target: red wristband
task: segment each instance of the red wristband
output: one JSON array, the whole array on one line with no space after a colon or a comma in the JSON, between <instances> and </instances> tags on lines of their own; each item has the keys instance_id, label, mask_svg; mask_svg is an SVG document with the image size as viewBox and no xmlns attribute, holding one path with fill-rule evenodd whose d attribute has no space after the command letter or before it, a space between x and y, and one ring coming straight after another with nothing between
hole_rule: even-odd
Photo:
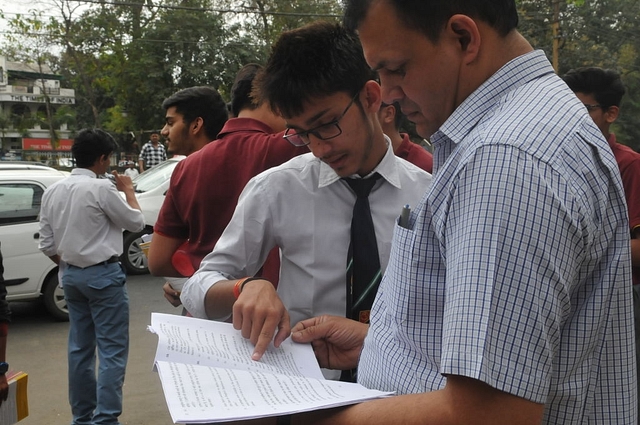
<instances>
[{"instance_id":1,"label":"red wristband","mask_svg":"<svg viewBox=\"0 0 640 425\"><path fill-rule=\"evenodd\" d=\"M237 280L234 286L233 291L234 296L237 300L239 297L241 292L241 288L243 284L249 277L245 277L245 278Z\"/></svg>"}]
</instances>

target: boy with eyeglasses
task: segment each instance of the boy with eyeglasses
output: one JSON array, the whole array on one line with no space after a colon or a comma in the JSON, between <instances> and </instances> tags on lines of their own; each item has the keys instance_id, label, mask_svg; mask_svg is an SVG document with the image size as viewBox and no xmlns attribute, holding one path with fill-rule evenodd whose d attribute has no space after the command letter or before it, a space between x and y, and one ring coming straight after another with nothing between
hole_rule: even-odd
<instances>
[{"instance_id":1,"label":"boy with eyeglasses","mask_svg":"<svg viewBox=\"0 0 640 425\"><path fill-rule=\"evenodd\" d=\"M183 288L181 299L186 308L196 317L224 320L233 314L233 325L255 344L254 359L258 360L272 341L277 346L288 337L292 325L301 320L321 314L347 315L348 290L346 273L351 234L351 225L356 196L346 179L376 179L368 196L381 272L385 269L390 253L392 234L403 205L417 205L431 182L431 175L394 155L390 141L383 133L377 118L381 102L380 87L365 60L357 36L336 24L317 22L281 35L263 73L258 76L255 95L269 103L272 109L286 119L287 128L284 137L295 146L308 146L311 151L254 177L244 189L232 219L213 251L202 262L200 268ZM280 280L277 290L265 279L247 279L257 272L270 249L277 245L281 250ZM367 319L366 307L360 317Z\"/></svg>"},{"instance_id":2,"label":"boy with eyeglasses","mask_svg":"<svg viewBox=\"0 0 640 425\"><path fill-rule=\"evenodd\" d=\"M629 214L629 222L631 238L632 275L634 288L640 288L640 154L629 147L617 142L615 134L610 131L610 127L618 119L622 98L625 93L625 88L617 71L595 67L585 67L571 70L562 77L569 87L583 103L589 114L608 142L614 155L620 171Z\"/></svg>"},{"instance_id":3,"label":"boy with eyeglasses","mask_svg":"<svg viewBox=\"0 0 640 425\"><path fill-rule=\"evenodd\" d=\"M565 82L583 104L591 117L604 136L612 150L620 171L627 204L629 220L632 268L635 332L636 352L640 351L640 154L629 147L617 142L615 134L610 131L610 127L618 118L622 99L626 91L619 73L613 70L594 67L584 67L571 70L562 77ZM636 366L640 370L640 357L636 354Z\"/></svg>"}]
</instances>

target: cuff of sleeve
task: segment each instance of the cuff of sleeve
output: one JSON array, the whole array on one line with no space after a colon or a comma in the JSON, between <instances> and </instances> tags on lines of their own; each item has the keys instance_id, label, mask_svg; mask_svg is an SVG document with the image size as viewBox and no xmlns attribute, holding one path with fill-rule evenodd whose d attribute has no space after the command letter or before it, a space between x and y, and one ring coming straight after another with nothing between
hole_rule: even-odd
<instances>
[{"instance_id":1,"label":"cuff of sleeve","mask_svg":"<svg viewBox=\"0 0 640 425\"><path fill-rule=\"evenodd\" d=\"M56 255L58 254L56 249L54 248L50 249L44 249L40 250L48 257L51 257Z\"/></svg>"},{"instance_id":2,"label":"cuff of sleeve","mask_svg":"<svg viewBox=\"0 0 640 425\"><path fill-rule=\"evenodd\" d=\"M205 300L208 290L216 284L216 283L227 279L217 273L214 277L213 275L202 272L201 273L197 273L187 280L182 290L180 297L182 304L193 317L204 319L208 319L205 308ZM219 320L223 320L227 318L220 318Z\"/></svg>"}]
</instances>

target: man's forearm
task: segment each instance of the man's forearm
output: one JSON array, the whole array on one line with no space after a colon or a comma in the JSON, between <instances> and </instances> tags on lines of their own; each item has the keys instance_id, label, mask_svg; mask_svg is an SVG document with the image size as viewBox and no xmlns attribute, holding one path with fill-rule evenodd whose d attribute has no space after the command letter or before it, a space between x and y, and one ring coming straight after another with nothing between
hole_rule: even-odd
<instances>
[{"instance_id":1,"label":"man's forearm","mask_svg":"<svg viewBox=\"0 0 640 425\"><path fill-rule=\"evenodd\" d=\"M56 255L49 256L49 257L55 264L59 265L61 260L59 255L56 254Z\"/></svg>"},{"instance_id":2,"label":"man's forearm","mask_svg":"<svg viewBox=\"0 0 640 425\"><path fill-rule=\"evenodd\" d=\"M160 263L154 263L153 267L149 263L149 269L152 275L156 276L169 277L185 277L176 270L171 263L171 261L168 261Z\"/></svg>"},{"instance_id":3,"label":"man's forearm","mask_svg":"<svg viewBox=\"0 0 640 425\"><path fill-rule=\"evenodd\" d=\"M183 277L173 266L172 259L176 251L185 241L184 239L179 239L165 236L160 232L156 231L153 236L149 250L148 257L148 265L151 272L155 276L178 277Z\"/></svg>"},{"instance_id":4,"label":"man's forearm","mask_svg":"<svg viewBox=\"0 0 640 425\"><path fill-rule=\"evenodd\" d=\"M479 381L462 377L451 377L455 382L448 381L446 389L424 393L403 395L366 402L345 408L322 410L293 416L291 423L295 425L360 425L391 424L416 425L431 424L444 425L455 424L478 425L482 424L509 425L513 424L528 425L537 425L541 423L545 406L497 390Z\"/></svg>"},{"instance_id":5,"label":"man's forearm","mask_svg":"<svg viewBox=\"0 0 640 425\"><path fill-rule=\"evenodd\" d=\"M640 267L640 239L634 239L631 239L631 250L632 266L635 267Z\"/></svg>"},{"instance_id":6,"label":"man's forearm","mask_svg":"<svg viewBox=\"0 0 640 425\"><path fill-rule=\"evenodd\" d=\"M0 336L0 362L6 362L6 352L7 342L8 336L6 335L2 335L4 336Z\"/></svg>"},{"instance_id":7,"label":"man's forearm","mask_svg":"<svg viewBox=\"0 0 640 425\"><path fill-rule=\"evenodd\" d=\"M219 281L208 290L205 299L205 308L207 317L212 320L217 320L224 319L231 316L236 299L233 293L233 289L236 281L234 280Z\"/></svg>"}]
</instances>

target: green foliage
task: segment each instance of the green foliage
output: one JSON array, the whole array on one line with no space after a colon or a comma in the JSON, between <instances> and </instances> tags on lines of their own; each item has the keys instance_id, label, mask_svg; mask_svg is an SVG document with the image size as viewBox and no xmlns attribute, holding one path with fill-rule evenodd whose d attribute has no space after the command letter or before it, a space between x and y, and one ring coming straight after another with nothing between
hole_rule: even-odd
<instances>
[{"instance_id":1,"label":"green foliage","mask_svg":"<svg viewBox=\"0 0 640 425\"><path fill-rule=\"evenodd\" d=\"M166 0L156 5L144 0L135 0L119 3L106 2L82 7L70 0L52 0L55 5L56 19L40 13L12 18L12 33L16 34L1 50L12 59L23 60L33 56L35 50L22 48L29 43L49 46L38 50L51 56L44 59L63 75L65 86L75 89L77 102L76 111L77 126L103 126L113 131L147 131L161 128L164 118L161 102L179 89L197 85L215 86L226 99L237 69L249 62L264 62L272 43L282 31L294 28L322 16L329 19L338 19L340 13L339 0L288 1L278 0L237 1L233 0Z\"/></svg>"},{"instance_id":2,"label":"green foliage","mask_svg":"<svg viewBox=\"0 0 640 425\"><path fill-rule=\"evenodd\" d=\"M273 43L281 33L317 19L339 20L342 12L340 0L180 0L79 3L69 0L51 0L55 6L44 14L36 12L11 18L8 42L1 46L0 51L13 60L36 59L64 76L63 85L76 90L75 127L102 126L114 132L142 132L159 129L163 122L162 101L177 90L196 85L208 85L217 88L226 100L236 71L247 62L264 63ZM623 101L621 116L614 127L620 141L638 150L640 145L640 42L640 2L636 0L516 0L520 16L520 30L536 48L543 49L551 59L554 47L552 23L559 22L558 54L560 75L578 66L599 66L616 69L621 73L628 92ZM58 109L47 119L55 124Z\"/></svg>"},{"instance_id":3,"label":"green foliage","mask_svg":"<svg viewBox=\"0 0 640 425\"><path fill-rule=\"evenodd\" d=\"M559 57L559 74L562 75L571 69L586 66L596 66L614 69L620 72L627 91L622 103L620 117L612 128L621 143L627 144L635 150L640 150L640 72L640 2L633 0L521 0L517 2L521 19L520 30L535 47L544 50L548 57L552 58L553 46L552 24L556 18L560 24ZM554 5L557 1L559 14L554 14Z\"/></svg>"}]
</instances>

